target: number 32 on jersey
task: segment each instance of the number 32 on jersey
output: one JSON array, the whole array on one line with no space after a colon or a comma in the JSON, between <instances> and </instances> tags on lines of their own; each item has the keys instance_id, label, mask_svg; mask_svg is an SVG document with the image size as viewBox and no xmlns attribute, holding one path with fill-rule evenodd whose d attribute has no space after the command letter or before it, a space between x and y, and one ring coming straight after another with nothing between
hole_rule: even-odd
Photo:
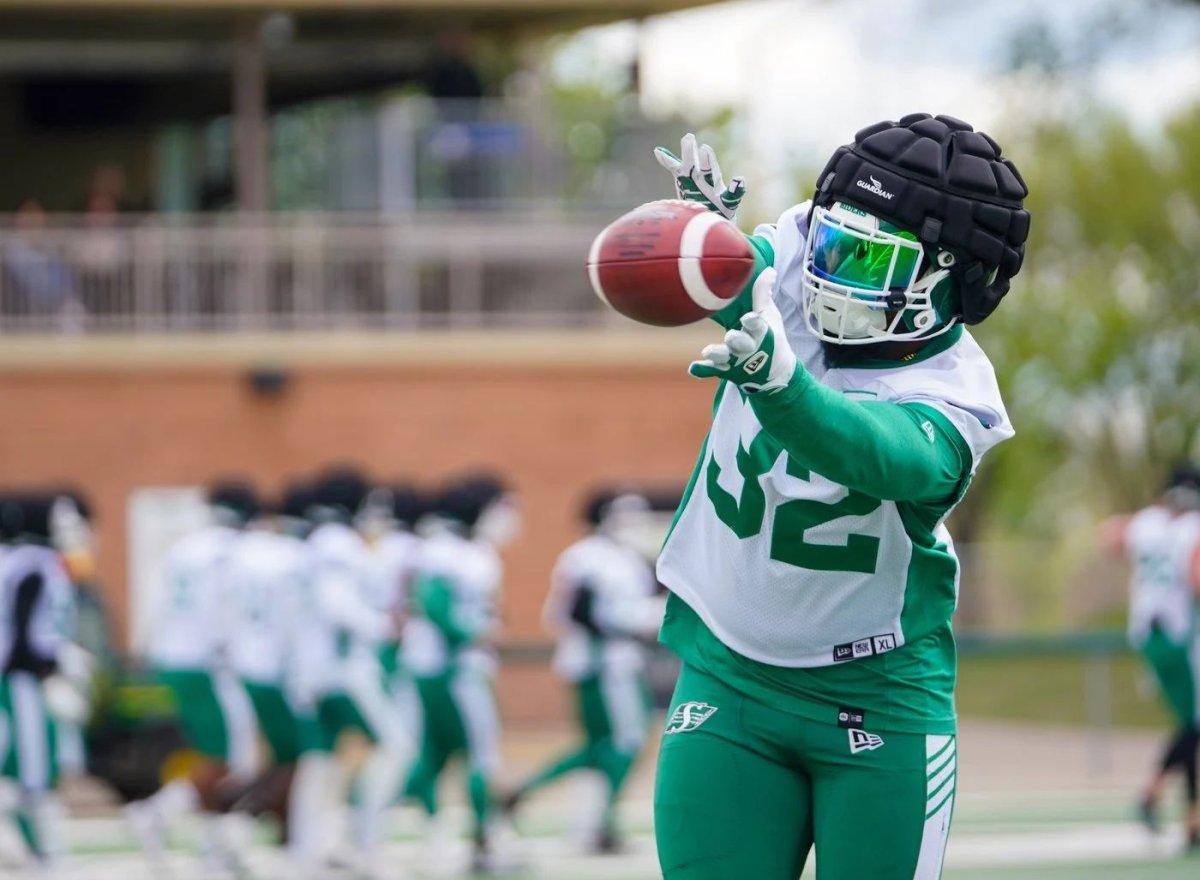
<instances>
[{"instance_id":1,"label":"number 32 on jersey","mask_svg":"<svg viewBox=\"0 0 1200 880\"><path fill-rule=\"evenodd\" d=\"M844 544L812 543L805 538L808 530L848 516L865 516L878 509L883 502L849 489L848 495L833 503L810 499L792 499L778 505L775 512L770 541L770 558L784 563L813 570L875 573L878 561L880 538L848 532ZM810 472L795 462L775 439L763 429L747 448L739 441L735 465L743 480L740 497L736 497L719 484L722 470L714 455L710 455L705 474L707 493L719 519L742 540L761 533L766 515L766 499L762 478L773 469L780 455L786 455L785 471L788 476L807 481L811 479Z\"/></svg>"}]
</instances>

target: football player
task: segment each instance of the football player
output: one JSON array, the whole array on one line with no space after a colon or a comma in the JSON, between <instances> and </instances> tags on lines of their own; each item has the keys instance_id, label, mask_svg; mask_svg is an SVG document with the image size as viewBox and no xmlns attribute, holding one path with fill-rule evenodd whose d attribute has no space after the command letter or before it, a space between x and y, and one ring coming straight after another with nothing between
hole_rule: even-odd
<instances>
[{"instance_id":1,"label":"football player","mask_svg":"<svg viewBox=\"0 0 1200 880\"><path fill-rule=\"evenodd\" d=\"M286 819L286 840L289 854L299 872L314 871L322 800L305 780L309 755L318 749L320 735L313 701L304 699L291 677L302 650L303 618L312 611L308 552L304 542L280 531L281 506L253 520L231 551L228 568L233 615L229 645L229 664L246 689L258 723L274 763L239 800L239 805L254 814L274 809Z\"/></svg>"},{"instance_id":2,"label":"football player","mask_svg":"<svg viewBox=\"0 0 1200 880\"><path fill-rule=\"evenodd\" d=\"M748 237L757 258L757 273L737 300L714 317L728 332L689 367L693 376L718 380L711 428L658 563L658 578L671 592L660 637L683 661L661 749L654 802L660 864L667 880L796 880L815 847L818 880L937 878L940 872L956 792L955 647L951 629L959 566L944 520L963 495L983 455L1013 434L990 362L964 326L982 321L996 308L1021 264L1029 220L1022 178L994 140L954 117L915 114L869 126L836 151L816 181L814 196ZM686 136L678 159L660 148L657 155L676 180L678 194L731 218L744 186L738 180L726 188L711 149Z\"/></svg>"},{"instance_id":3,"label":"football player","mask_svg":"<svg viewBox=\"0 0 1200 880\"><path fill-rule=\"evenodd\" d=\"M413 530L424 511L425 501L418 492L408 485L398 483L375 488L369 495L360 519L359 528L369 544L375 573L371 601L373 606L397 620L400 631L408 612L410 588L422 541ZM389 691L414 741L420 741L421 709L414 681L401 662L401 645L397 636L380 645L380 662L384 670Z\"/></svg>"},{"instance_id":4,"label":"football player","mask_svg":"<svg viewBox=\"0 0 1200 880\"><path fill-rule=\"evenodd\" d=\"M420 755L405 791L419 801L431 819L438 813L437 783L448 762L461 754L466 760L468 794L474 820L471 870L481 872L501 869L509 854L500 852L492 815L494 780L500 765L500 726L491 683L497 669L493 644L499 623L498 604L502 570L498 549L511 541L519 530L521 514L503 482L487 474L454 481L438 498L422 527L427 534L417 565L412 594L412 613L404 632L404 660L416 681L423 708L424 725Z\"/></svg>"},{"instance_id":5,"label":"football player","mask_svg":"<svg viewBox=\"0 0 1200 880\"><path fill-rule=\"evenodd\" d=\"M602 854L620 849L615 809L626 779L647 737L649 722L649 690L644 678L644 640L657 631L662 619L662 605L654 600L656 582L647 560L630 546L628 537L649 507L641 495L607 491L594 494L585 505L584 518L591 534L567 548L555 564L543 620L559 637L553 665L557 674L572 685L583 743L550 763L506 798L505 805L510 811L533 792L567 774L581 769L601 772L607 787L604 810L592 829L592 846Z\"/></svg>"},{"instance_id":6,"label":"football player","mask_svg":"<svg viewBox=\"0 0 1200 880\"><path fill-rule=\"evenodd\" d=\"M76 685L85 681L91 669L69 647L70 614L73 607L69 577L57 551L51 547L55 519L66 516L73 503L67 496L26 495L6 497L0 505L0 530L8 546L0 562L0 660L4 674L0 680L0 724L8 733L0 736L3 776L16 784L19 794L16 817L21 835L37 863L51 865L62 852L61 813L55 794L59 771L55 712L78 718L80 711L65 712L60 706L81 704Z\"/></svg>"},{"instance_id":7,"label":"football player","mask_svg":"<svg viewBox=\"0 0 1200 880\"><path fill-rule=\"evenodd\" d=\"M164 565L163 591L154 617L155 625L148 648L148 659L160 682L172 693L185 738L199 758L188 776L189 795L201 808L202 858L211 871L240 870L237 821L229 813L239 789L254 776L256 765L253 707L227 663L233 611L228 562L246 524L258 514L259 501L252 487L238 480L220 480L208 490L210 523L178 540L169 550ZM128 814L148 855L155 859L161 849L162 832L184 801L179 786L168 785L146 801L129 807Z\"/></svg>"},{"instance_id":8,"label":"football player","mask_svg":"<svg viewBox=\"0 0 1200 880\"><path fill-rule=\"evenodd\" d=\"M325 680L320 684L317 708L324 750L333 752L342 733L356 730L369 740L372 751L357 776L352 832L354 852L347 858L363 876L376 876L382 868L376 862L385 811L392 803L412 762L415 747L406 725L388 691L380 659L381 647L397 637L397 618L372 604L375 576L369 551L360 533L353 526L369 491L367 480L353 468L339 468L326 472L314 484L310 514L318 523L308 538L313 568L313 588L323 633L306 647L309 652L323 653L327 657Z\"/></svg>"},{"instance_id":9,"label":"football player","mask_svg":"<svg viewBox=\"0 0 1200 880\"><path fill-rule=\"evenodd\" d=\"M1198 808L1197 747L1200 743L1197 654L1196 603L1200 588L1200 468L1188 463L1173 470L1159 502L1132 515L1113 517L1101 525L1100 536L1104 547L1129 559L1133 566L1130 596L1128 635L1131 645L1140 654L1158 683L1161 695L1177 724L1158 769L1144 791L1139 810L1144 823L1154 832L1160 829L1158 805L1171 774L1177 769L1184 778L1187 802L1185 821L1189 850L1200 846L1200 812Z\"/></svg>"}]
</instances>

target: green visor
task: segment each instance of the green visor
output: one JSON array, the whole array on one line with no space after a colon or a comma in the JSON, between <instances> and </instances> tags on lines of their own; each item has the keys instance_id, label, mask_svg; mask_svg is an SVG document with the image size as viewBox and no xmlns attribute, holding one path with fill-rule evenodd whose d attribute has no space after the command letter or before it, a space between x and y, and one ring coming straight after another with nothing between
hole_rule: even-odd
<instances>
[{"instance_id":1,"label":"green visor","mask_svg":"<svg viewBox=\"0 0 1200 880\"><path fill-rule=\"evenodd\" d=\"M823 280L866 291L907 290L915 279L922 256L922 249L912 234L906 231L891 232L859 230L844 224L826 212L816 212L816 229L812 231L811 256L813 273Z\"/></svg>"}]
</instances>

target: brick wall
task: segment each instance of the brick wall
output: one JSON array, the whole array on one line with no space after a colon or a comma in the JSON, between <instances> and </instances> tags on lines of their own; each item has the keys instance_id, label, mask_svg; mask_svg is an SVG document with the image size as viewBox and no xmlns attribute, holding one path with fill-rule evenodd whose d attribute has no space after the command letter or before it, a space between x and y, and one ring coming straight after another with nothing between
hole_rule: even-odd
<instances>
[{"instance_id":1,"label":"brick wall","mask_svg":"<svg viewBox=\"0 0 1200 880\"><path fill-rule=\"evenodd\" d=\"M123 634L126 608L125 501L138 486L198 484L221 472L251 473L265 489L278 489L287 475L311 470L330 460L358 460L376 474L431 480L473 465L490 465L509 475L521 495L526 514L526 533L506 554L505 619L508 634L523 639L540 637L538 619L549 570L558 551L580 534L575 513L582 493L593 482L617 478L682 482L687 477L709 422L712 385L688 378L679 363L547 366L519 361L468 368L439 363L330 364L293 367L286 394L272 400L253 393L243 365L149 367L108 363L99 368L68 364L0 370L0 395L6 420L0 435L0 486L65 480L83 487L97 506L100 577ZM538 670L513 670L505 675L504 698L508 714L519 719L543 715L551 703Z\"/></svg>"}]
</instances>

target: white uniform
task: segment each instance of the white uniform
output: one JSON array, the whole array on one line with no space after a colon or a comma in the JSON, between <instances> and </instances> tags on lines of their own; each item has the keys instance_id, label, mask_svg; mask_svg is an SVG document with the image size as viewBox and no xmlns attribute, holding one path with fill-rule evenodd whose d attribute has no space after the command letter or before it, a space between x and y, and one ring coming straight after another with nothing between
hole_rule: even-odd
<instances>
[{"instance_id":1,"label":"white uniform","mask_svg":"<svg viewBox=\"0 0 1200 880\"><path fill-rule=\"evenodd\" d=\"M375 576L372 583L369 597L373 606L384 613L404 613L408 606L408 590L420 552L421 539L407 531L393 530L384 535L373 544L371 551Z\"/></svg>"},{"instance_id":2,"label":"white uniform","mask_svg":"<svg viewBox=\"0 0 1200 880\"><path fill-rule=\"evenodd\" d=\"M551 589L543 613L544 622L559 635L552 667L562 678L574 682L609 671L638 672L644 668L644 651L638 637L653 633L661 621L661 607L652 601L656 585L650 567L639 554L602 535L592 535L572 545L561 554L552 573ZM603 633L599 639L570 619L570 611L581 587L589 589L593 596L593 616Z\"/></svg>"},{"instance_id":3,"label":"white uniform","mask_svg":"<svg viewBox=\"0 0 1200 880\"><path fill-rule=\"evenodd\" d=\"M574 684L592 678L597 678L616 749L633 752L642 744L648 731L648 710L642 678L645 662L643 643L637 638L654 634L662 620L662 605L653 599L656 585L650 566L641 555L598 533L577 542L560 555L552 575L552 585L543 614L545 622L559 634L553 665L556 673ZM570 612L580 590L586 588L592 593L592 617L600 632L597 636L571 619Z\"/></svg>"},{"instance_id":4,"label":"white uniform","mask_svg":"<svg viewBox=\"0 0 1200 880\"><path fill-rule=\"evenodd\" d=\"M1125 545L1133 565L1128 635L1134 646L1143 644L1155 624L1176 644L1183 645L1194 637L1196 620L1191 568L1192 559L1200 542L1200 513L1174 514L1163 506L1152 506L1138 512L1130 520L1125 531Z\"/></svg>"},{"instance_id":5,"label":"white uniform","mask_svg":"<svg viewBox=\"0 0 1200 880\"><path fill-rule=\"evenodd\" d=\"M418 677L437 676L456 666L467 666L490 675L495 671L495 659L490 649L477 643L479 639L491 633L498 624L498 604L502 569L499 557L494 548L482 542L470 540L448 530L431 535L422 546L417 565L417 577L434 577L444 580L451 590L451 619L456 627L472 636L464 645L452 646L438 627L428 619L418 616L408 622L404 635L404 655L406 666Z\"/></svg>"},{"instance_id":6,"label":"white uniform","mask_svg":"<svg viewBox=\"0 0 1200 880\"><path fill-rule=\"evenodd\" d=\"M288 682L300 645L298 634L307 597L308 557L303 542L266 531L255 530L245 534L237 543L230 557L228 578L234 611L228 653L230 665L239 678L258 684L284 687Z\"/></svg>"},{"instance_id":7,"label":"white uniform","mask_svg":"<svg viewBox=\"0 0 1200 880\"><path fill-rule=\"evenodd\" d=\"M233 615L227 578L227 564L239 534L232 529L214 525L185 536L170 549L165 562L163 592L154 617L155 624L148 651L149 660L158 668L176 670L213 671L223 652Z\"/></svg>"},{"instance_id":8,"label":"white uniform","mask_svg":"<svg viewBox=\"0 0 1200 880\"><path fill-rule=\"evenodd\" d=\"M211 525L185 536L170 549L165 560L163 590L154 619L155 625L148 651L148 660L161 671L208 674L219 706L227 739L227 762L234 776L249 777L256 769L256 723L249 699L230 667L228 653L235 615L229 581L229 562L242 533L220 525Z\"/></svg>"},{"instance_id":9,"label":"white uniform","mask_svg":"<svg viewBox=\"0 0 1200 880\"><path fill-rule=\"evenodd\" d=\"M57 552L49 548L35 545L19 545L8 550L0 561L0 599L3 603L3 621L0 625L4 640L0 646L2 666L6 667L15 660L13 651L18 634L14 617L14 606L21 583L34 576L40 576L42 586L28 622L26 636L28 650L39 660L56 661L64 644L62 620L71 596L70 580ZM51 746L53 731L41 683L34 671L14 669L5 676L7 745L14 760L16 780L25 792L43 792L51 787L57 773Z\"/></svg>"},{"instance_id":10,"label":"white uniform","mask_svg":"<svg viewBox=\"0 0 1200 880\"><path fill-rule=\"evenodd\" d=\"M752 447L765 433L749 403L732 383L724 384L696 480L658 562L659 579L686 602L721 641L740 654L763 663L787 667L812 667L893 650L948 619L956 600L958 575L952 540L943 523L948 510L930 530L926 547L915 548L901 503L869 499L814 473L793 474L788 456L776 449L763 474L753 474L754 504L740 504L749 482L743 475L745 467L758 466ZM1014 435L989 360L968 332L947 350L899 368L827 368L821 344L806 326L800 296L807 203L787 211L776 224L755 231L773 242L778 279L774 297L797 360L819 381L852 399L924 404L944 415L971 448L973 469L988 449ZM821 568L783 561L774 540L775 522L788 514L787 534L802 533L802 544L846 557ZM738 509L763 507L755 531L741 536L721 520L713 496L729 496ZM933 573L916 571L918 564L935 567Z\"/></svg>"}]
</instances>

